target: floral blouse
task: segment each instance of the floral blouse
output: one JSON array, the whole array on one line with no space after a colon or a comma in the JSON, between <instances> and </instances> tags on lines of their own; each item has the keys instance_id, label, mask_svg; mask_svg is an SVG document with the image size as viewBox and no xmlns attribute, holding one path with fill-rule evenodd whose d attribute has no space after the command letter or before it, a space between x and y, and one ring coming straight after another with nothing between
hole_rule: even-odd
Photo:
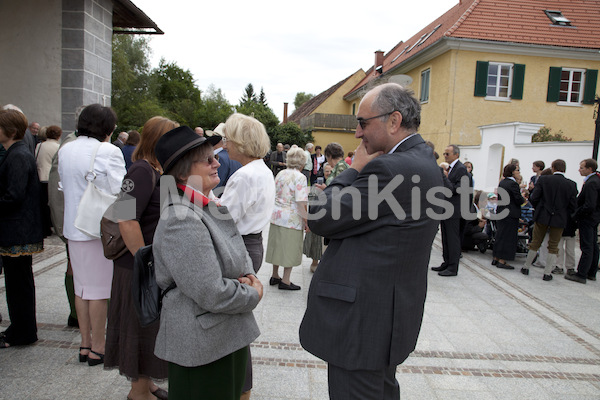
<instances>
[{"instance_id":1,"label":"floral blouse","mask_svg":"<svg viewBox=\"0 0 600 400\"><path fill-rule=\"evenodd\" d=\"M271 218L271 224L298 230L303 230L303 222L298 202L308 202L308 190L306 177L300 172L294 169L284 169L275 177L275 187L276 191L275 204Z\"/></svg>"}]
</instances>

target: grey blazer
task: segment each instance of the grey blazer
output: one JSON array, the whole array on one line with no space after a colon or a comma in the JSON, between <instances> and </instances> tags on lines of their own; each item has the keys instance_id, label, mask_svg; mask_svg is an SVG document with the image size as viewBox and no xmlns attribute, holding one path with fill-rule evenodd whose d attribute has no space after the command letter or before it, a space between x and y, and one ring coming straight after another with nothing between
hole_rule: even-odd
<instances>
[{"instance_id":1,"label":"grey blazer","mask_svg":"<svg viewBox=\"0 0 600 400\"><path fill-rule=\"evenodd\" d=\"M429 204L425 197L429 189L443 186L441 174L430 149L419 135L414 135L402 143L394 153L380 156L368 163L359 174L355 169L348 169L335 178L325 190L327 201L311 206L311 213L325 213L323 218L309 221L310 231L332 239L311 281L306 312L300 327L300 342L306 350L331 364L350 370L378 370L399 364L414 350L421 325L426 294L428 265L432 244L439 223L426 215L427 207L440 214L440 208ZM378 178L378 193L400 174L404 180L391 193L406 215L395 215L387 200L378 204L376 219L370 219L367 207L369 200L369 181L374 177ZM352 198L359 196L335 195L340 189L357 190L361 193L360 218L355 221L352 215ZM411 200L412 193L417 194L417 202L421 207L419 215ZM332 212L339 201L342 216L336 219ZM415 184L412 179L417 174L421 180Z\"/></svg>"},{"instance_id":2,"label":"grey blazer","mask_svg":"<svg viewBox=\"0 0 600 400\"><path fill-rule=\"evenodd\" d=\"M259 336L260 332L252 312L259 302L258 292L249 286L240 284L237 278L247 274L254 274L251 261L242 239L226 207L217 207L213 202L206 207L192 206L186 198L182 201L164 209L155 232L153 247L157 284L164 289L174 281L178 286L166 294L163 300L159 331L156 339L155 354L161 359L187 367L198 366L208 364L248 345Z\"/></svg>"}]
</instances>

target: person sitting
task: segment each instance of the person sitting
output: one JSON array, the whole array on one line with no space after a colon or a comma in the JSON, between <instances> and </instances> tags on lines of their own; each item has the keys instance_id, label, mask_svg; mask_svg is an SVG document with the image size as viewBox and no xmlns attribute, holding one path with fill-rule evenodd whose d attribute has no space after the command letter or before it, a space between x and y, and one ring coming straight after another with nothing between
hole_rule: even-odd
<instances>
[{"instance_id":1,"label":"person sitting","mask_svg":"<svg viewBox=\"0 0 600 400\"><path fill-rule=\"evenodd\" d=\"M155 355L168 362L169 398L178 399L199 398L226 400L239 400L242 392L249 346L260 334L253 312L264 294L262 284L254 274L252 263L240 234L226 207L218 205L212 191L219 182L217 170L220 165L213 155L213 145L221 140L221 136L201 137L185 125L168 132L160 138L156 146L156 156L163 169L160 185L177 190L168 189L172 203L166 203L155 232L153 246L154 261L157 285L163 290L173 284L177 285L163 297L160 324L155 346Z\"/></svg>"}]
</instances>

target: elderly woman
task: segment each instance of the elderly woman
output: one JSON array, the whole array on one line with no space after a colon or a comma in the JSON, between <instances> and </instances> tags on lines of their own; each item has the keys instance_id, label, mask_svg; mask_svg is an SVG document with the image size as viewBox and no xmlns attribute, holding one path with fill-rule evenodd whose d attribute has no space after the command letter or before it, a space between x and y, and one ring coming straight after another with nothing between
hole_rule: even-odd
<instances>
[{"instance_id":1,"label":"elderly woman","mask_svg":"<svg viewBox=\"0 0 600 400\"><path fill-rule=\"evenodd\" d=\"M499 187L498 194L499 200L496 212L498 214L507 209L509 214L504 218L496 221L497 231L493 249L493 259L492 264L499 268L508 269L514 269L514 267L505 262L514 260L517 246L518 236L518 228L519 218L521 214L521 206L525 201L521 194L519 185L516 181L521 177L518 165L514 163L510 163L504 167L503 174L504 179L499 183ZM501 204L508 200L508 204L502 206Z\"/></svg>"},{"instance_id":2,"label":"elderly woman","mask_svg":"<svg viewBox=\"0 0 600 400\"><path fill-rule=\"evenodd\" d=\"M21 112L14 110L0 110L0 145L7 150L5 159L0 164L0 250L4 271L7 303L11 325L0 335L0 349L16 345L27 345L37 341L37 333L35 307L35 289L32 268L32 254L43 251L43 239L40 210L39 184L35 160L29 148L22 142L27 126L27 119Z\"/></svg>"},{"instance_id":3,"label":"elderly woman","mask_svg":"<svg viewBox=\"0 0 600 400\"><path fill-rule=\"evenodd\" d=\"M242 237L253 264L253 269L257 274L262 264L264 251L262 233L269 221L274 206L275 190L274 178L271 171L262 160L269 150L270 146L270 141L263 124L254 118L237 113L230 116L225 123L226 148L230 159L238 162L242 165L228 180L221 198L221 204L227 207ZM251 357L249 353L246 371L246 376L243 392L247 397L252 387L252 368Z\"/></svg>"},{"instance_id":4,"label":"elderly woman","mask_svg":"<svg viewBox=\"0 0 600 400\"><path fill-rule=\"evenodd\" d=\"M73 272L75 295L75 302L81 337L81 345L79 355L79 362L87 361L89 366L99 365L104 362L105 338L105 330L108 302L110 297L113 272L113 263L104 257L103 247L100 239L89 236L75 227L75 220L80 202L88 183L86 177L94 152L97 152L93 163L94 183L100 190L115 195L119 193L126 170L122 152L118 147L111 145L108 141L116 125L116 113L110 108L93 103L82 110L77 123L78 138L64 145L58 152L60 182L64 195L64 214L63 235L68 241L69 254Z\"/></svg>"},{"instance_id":5,"label":"elderly woman","mask_svg":"<svg viewBox=\"0 0 600 400\"><path fill-rule=\"evenodd\" d=\"M53 125L45 128L46 140L36 146L35 157L38 170L38 174L41 185L41 190L40 195L42 211L42 221L44 236L46 237L51 235L51 227L52 225L50 213L50 209L48 205L48 184L50 171L52 164L53 157L57 153L60 146L59 140L62 134L62 129L57 126Z\"/></svg>"},{"instance_id":6,"label":"elderly woman","mask_svg":"<svg viewBox=\"0 0 600 400\"><path fill-rule=\"evenodd\" d=\"M184 126L170 131L160 138L156 147L156 155L165 172L160 183L171 193L170 199L163 211L155 232L153 250L157 283L163 290L173 283L177 286L163 297L159 331L156 339L155 354L168 362L169 396L170 400L197 398L239 400L243 386L249 345L260 333L252 312L262 297L262 285L256 277L242 238L226 208L214 202L212 190L220 182L217 171L219 164L213 154L213 145L222 139L218 136L207 138L197 135L191 128Z\"/></svg>"},{"instance_id":7,"label":"elderly woman","mask_svg":"<svg viewBox=\"0 0 600 400\"><path fill-rule=\"evenodd\" d=\"M269 284L274 285L278 284L278 288L282 290L298 290L302 287L291 283L290 278L292 267L300 265L302 261L303 233L306 227L306 218L308 195L306 179L301 171L305 163L305 154L302 149L294 145L287 153L287 169L280 171L275 180L276 193L274 210L271 219L266 257L266 262L273 264L273 272ZM283 279L279 274L279 266L284 267Z\"/></svg>"},{"instance_id":8,"label":"elderly woman","mask_svg":"<svg viewBox=\"0 0 600 400\"><path fill-rule=\"evenodd\" d=\"M349 166L344 160L344 151L341 145L335 142L332 142L325 147L324 153L328 164L333 167L332 172L325 182L326 185L329 185L333 179L339 175L340 173L349 168Z\"/></svg>"},{"instance_id":9,"label":"elderly woman","mask_svg":"<svg viewBox=\"0 0 600 400\"><path fill-rule=\"evenodd\" d=\"M132 156L133 161L125 178L133 183L132 189L128 192L126 197L135 199L135 218L119 222L120 231L128 250L125 254L114 260L114 270L110 304L109 309L106 344L105 369L118 368L121 375L125 376L131 383L131 389L127 397L131 400L146 399L153 395L160 399L167 399L167 392L157 387L152 380L164 380L167 376L167 363L157 358L154 354L155 341L159 326L158 321L146 327L141 327L133 305L131 293L133 257L139 248L152 243L154 234L160 215L160 189L157 184L162 172L162 168L155 155L155 147L159 139L167 132L179 126L176 122L158 116L150 119L144 124L141 139ZM131 131L127 142L136 135Z\"/></svg>"}]
</instances>

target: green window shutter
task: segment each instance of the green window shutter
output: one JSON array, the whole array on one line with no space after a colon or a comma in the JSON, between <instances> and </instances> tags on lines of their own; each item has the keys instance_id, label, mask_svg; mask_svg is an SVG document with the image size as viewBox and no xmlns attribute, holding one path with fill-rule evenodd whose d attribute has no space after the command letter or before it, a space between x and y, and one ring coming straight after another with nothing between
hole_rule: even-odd
<instances>
[{"instance_id":1,"label":"green window shutter","mask_svg":"<svg viewBox=\"0 0 600 400\"><path fill-rule=\"evenodd\" d=\"M548 83L547 102L558 102L560 93L560 84L562 71L562 67L550 67Z\"/></svg>"},{"instance_id":2,"label":"green window shutter","mask_svg":"<svg viewBox=\"0 0 600 400\"><path fill-rule=\"evenodd\" d=\"M476 66L476 72L475 83L474 96L481 97L485 97L487 94L487 84L488 74L489 62L481 61L477 61Z\"/></svg>"},{"instance_id":3,"label":"green window shutter","mask_svg":"<svg viewBox=\"0 0 600 400\"><path fill-rule=\"evenodd\" d=\"M523 94L525 71L525 64L514 64L513 77L512 85L511 98L516 100L520 100L523 98Z\"/></svg>"},{"instance_id":4,"label":"green window shutter","mask_svg":"<svg viewBox=\"0 0 600 400\"><path fill-rule=\"evenodd\" d=\"M598 75L598 70L594 70L588 69L585 76L585 85L583 99L583 104L594 104L595 100L597 79Z\"/></svg>"}]
</instances>

